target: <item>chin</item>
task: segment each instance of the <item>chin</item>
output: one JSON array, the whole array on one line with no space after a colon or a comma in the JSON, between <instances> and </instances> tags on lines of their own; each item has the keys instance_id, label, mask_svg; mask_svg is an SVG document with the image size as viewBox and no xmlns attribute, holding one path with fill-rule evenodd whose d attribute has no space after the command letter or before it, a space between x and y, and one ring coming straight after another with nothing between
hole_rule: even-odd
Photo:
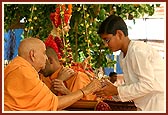
<instances>
[{"instance_id":1,"label":"chin","mask_svg":"<svg viewBox=\"0 0 168 115\"><path fill-rule=\"evenodd\" d=\"M115 50L114 49L110 49L110 51L115 52Z\"/></svg>"},{"instance_id":2,"label":"chin","mask_svg":"<svg viewBox=\"0 0 168 115\"><path fill-rule=\"evenodd\" d=\"M117 52L119 50L113 49L110 50L113 52Z\"/></svg>"}]
</instances>

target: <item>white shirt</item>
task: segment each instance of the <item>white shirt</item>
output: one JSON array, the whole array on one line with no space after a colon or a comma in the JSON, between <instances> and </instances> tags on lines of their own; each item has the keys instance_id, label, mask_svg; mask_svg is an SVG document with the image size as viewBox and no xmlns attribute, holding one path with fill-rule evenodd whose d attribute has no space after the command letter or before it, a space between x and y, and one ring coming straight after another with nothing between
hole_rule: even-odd
<instances>
[{"instance_id":1,"label":"white shirt","mask_svg":"<svg viewBox=\"0 0 168 115\"><path fill-rule=\"evenodd\" d=\"M124 81L122 80L118 80L118 79L112 84L115 86L119 86L124 84Z\"/></svg>"},{"instance_id":2,"label":"white shirt","mask_svg":"<svg viewBox=\"0 0 168 115\"><path fill-rule=\"evenodd\" d=\"M166 99L164 98L165 88L166 73L165 66L164 67L165 62L161 57L157 51L155 50L150 46L143 42L136 41L131 41L128 47L127 53L125 57L123 57L123 53L121 51L120 58L120 65L122 69L125 82L125 86L118 86L118 91L119 97L123 102L133 100L136 106L143 111L165 111L165 107Z\"/></svg>"}]
</instances>

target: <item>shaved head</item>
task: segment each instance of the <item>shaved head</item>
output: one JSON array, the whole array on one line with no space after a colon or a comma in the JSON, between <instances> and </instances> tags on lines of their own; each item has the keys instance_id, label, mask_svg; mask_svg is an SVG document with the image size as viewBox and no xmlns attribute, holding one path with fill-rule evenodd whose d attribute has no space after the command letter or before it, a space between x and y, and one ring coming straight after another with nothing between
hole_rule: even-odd
<instances>
[{"instance_id":1,"label":"shaved head","mask_svg":"<svg viewBox=\"0 0 168 115\"><path fill-rule=\"evenodd\" d=\"M59 61L58 57L54 49L50 47L46 47L46 54L48 57L52 57L57 61Z\"/></svg>"},{"instance_id":2,"label":"shaved head","mask_svg":"<svg viewBox=\"0 0 168 115\"><path fill-rule=\"evenodd\" d=\"M34 50L38 49L39 45L41 45L43 42L40 40L36 38L25 38L20 44L18 51L18 55L22 57L24 57L28 55L29 51L33 49Z\"/></svg>"},{"instance_id":3,"label":"shaved head","mask_svg":"<svg viewBox=\"0 0 168 115\"><path fill-rule=\"evenodd\" d=\"M48 46L46 48L46 54L48 58L48 61L47 59L45 69L42 69L40 72L46 77L50 76L61 67L57 54L54 49Z\"/></svg>"},{"instance_id":4,"label":"shaved head","mask_svg":"<svg viewBox=\"0 0 168 115\"><path fill-rule=\"evenodd\" d=\"M40 70L45 68L46 58L47 60L46 52L46 48L44 42L37 38L26 38L22 41L21 42L19 46L18 52L18 56L19 56L25 59L26 60L39 72Z\"/></svg>"}]
</instances>

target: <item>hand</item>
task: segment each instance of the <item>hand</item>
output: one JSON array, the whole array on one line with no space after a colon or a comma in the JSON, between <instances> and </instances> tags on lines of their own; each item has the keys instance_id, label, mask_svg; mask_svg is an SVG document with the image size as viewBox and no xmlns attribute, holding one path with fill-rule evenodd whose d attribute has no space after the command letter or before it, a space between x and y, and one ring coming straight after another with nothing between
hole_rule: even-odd
<instances>
[{"instance_id":1,"label":"hand","mask_svg":"<svg viewBox=\"0 0 168 115\"><path fill-rule=\"evenodd\" d=\"M85 95L91 94L92 93L101 89L102 86L99 80L98 79L94 79L85 87L81 89L83 90Z\"/></svg>"},{"instance_id":2,"label":"hand","mask_svg":"<svg viewBox=\"0 0 168 115\"><path fill-rule=\"evenodd\" d=\"M75 75L75 73L73 69L66 67L64 67L59 73L57 79L59 79L63 81L64 81L68 80L71 76Z\"/></svg>"},{"instance_id":3,"label":"hand","mask_svg":"<svg viewBox=\"0 0 168 115\"><path fill-rule=\"evenodd\" d=\"M118 95L117 87L113 85L110 81L106 80L105 80L102 82L103 86L101 90L100 88L100 90L95 92L94 94L95 94L99 97L109 96Z\"/></svg>"},{"instance_id":4,"label":"hand","mask_svg":"<svg viewBox=\"0 0 168 115\"><path fill-rule=\"evenodd\" d=\"M66 94L64 95L69 94L71 93L65 86L62 80L57 79L53 79L55 80L52 80L52 85L54 92L58 92L62 94Z\"/></svg>"}]
</instances>

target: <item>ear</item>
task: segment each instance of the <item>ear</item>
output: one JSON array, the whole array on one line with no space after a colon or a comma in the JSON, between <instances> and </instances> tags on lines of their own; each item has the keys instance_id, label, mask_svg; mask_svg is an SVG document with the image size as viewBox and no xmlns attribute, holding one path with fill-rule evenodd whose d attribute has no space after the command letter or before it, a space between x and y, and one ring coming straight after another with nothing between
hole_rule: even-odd
<instances>
[{"instance_id":1,"label":"ear","mask_svg":"<svg viewBox=\"0 0 168 115\"><path fill-rule=\"evenodd\" d=\"M116 33L118 35L120 39L124 37L124 33L120 30L117 30Z\"/></svg>"},{"instance_id":2,"label":"ear","mask_svg":"<svg viewBox=\"0 0 168 115\"><path fill-rule=\"evenodd\" d=\"M35 58L34 50L32 50L34 49L30 50L29 55L31 60L34 62Z\"/></svg>"}]
</instances>

